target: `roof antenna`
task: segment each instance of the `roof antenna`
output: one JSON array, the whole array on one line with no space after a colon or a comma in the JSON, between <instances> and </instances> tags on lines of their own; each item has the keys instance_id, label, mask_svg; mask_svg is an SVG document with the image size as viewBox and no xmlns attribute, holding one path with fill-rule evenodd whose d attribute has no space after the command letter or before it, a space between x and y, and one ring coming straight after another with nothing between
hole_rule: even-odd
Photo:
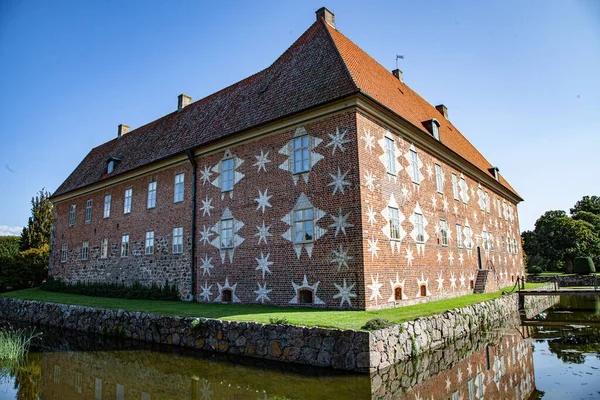
<instances>
[{"instance_id":1,"label":"roof antenna","mask_svg":"<svg viewBox=\"0 0 600 400\"><path fill-rule=\"evenodd\" d=\"M403 59L405 58L404 55L402 55L396 54L396 69L399 69L398 61L399 59Z\"/></svg>"}]
</instances>

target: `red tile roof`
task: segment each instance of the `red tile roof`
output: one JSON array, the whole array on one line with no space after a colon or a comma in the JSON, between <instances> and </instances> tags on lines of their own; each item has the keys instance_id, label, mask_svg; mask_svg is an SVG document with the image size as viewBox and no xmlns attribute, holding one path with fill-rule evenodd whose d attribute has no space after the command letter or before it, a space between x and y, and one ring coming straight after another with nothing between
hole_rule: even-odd
<instances>
[{"instance_id":1,"label":"red tile roof","mask_svg":"<svg viewBox=\"0 0 600 400\"><path fill-rule=\"evenodd\" d=\"M154 162L267 123L361 91L395 112L426 132L421 123L425 119L436 118L441 124L440 130L441 142L485 172L492 166L450 123L440 116L439 112L344 36L320 19L312 25L293 45L268 68L237 83L155 121L131 131L120 139L114 139L93 149L55 192L55 197L144 166ZM121 160L110 175L105 174L107 162L112 156ZM512 192L517 194L504 179L500 177L500 182Z\"/></svg>"}]
</instances>

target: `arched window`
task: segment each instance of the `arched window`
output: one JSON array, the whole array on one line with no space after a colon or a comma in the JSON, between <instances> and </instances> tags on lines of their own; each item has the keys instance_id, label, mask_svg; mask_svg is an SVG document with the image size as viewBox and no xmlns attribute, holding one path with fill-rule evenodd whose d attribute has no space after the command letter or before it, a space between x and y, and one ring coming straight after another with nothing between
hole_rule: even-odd
<instances>
[{"instance_id":1,"label":"arched window","mask_svg":"<svg viewBox=\"0 0 600 400\"><path fill-rule=\"evenodd\" d=\"M427 295L427 290L425 285L421 285L420 288L420 293L421 297L426 297Z\"/></svg>"},{"instance_id":2,"label":"arched window","mask_svg":"<svg viewBox=\"0 0 600 400\"><path fill-rule=\"evenodd\" d=\"M232 291L229 289L223 289L222 292L221 297L223 302L232 302Z\"/></svg>"},{"instance_id":3,"label":"arched window","mask_svg":"<svg viewBox=\"0 0 600 400\"><path fill-rule=\"evenodd\" d=\"M298 294L299 298L299 303L302 304L313 304L313 293L312 291L307 289L302 289L304 290L300 290Z\"/></svg>"},{"instance_id":4,"label":"arched window","mask_svg":"<svg viewBox=\"0 0 600 400\"><path fill-rule=\"evenodd\" d=\"M402 300L402 288L398 286L394 290L394 299L395 301L399 301Z\"/></svg>"},{"instance_id":5,"label":"arched window","mask_svg":"<svg viewBox=\"0 0 600 400\"><path fill-rule=\"evenodd\" d=\"M470 280L470 289L474 289L474 280Z\"/></svg>"}]
</instances>

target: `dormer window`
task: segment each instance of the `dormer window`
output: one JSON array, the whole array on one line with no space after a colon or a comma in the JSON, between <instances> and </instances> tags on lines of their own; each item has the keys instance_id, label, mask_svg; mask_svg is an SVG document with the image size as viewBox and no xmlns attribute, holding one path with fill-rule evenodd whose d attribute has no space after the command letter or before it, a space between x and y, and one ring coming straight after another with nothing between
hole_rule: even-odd
<instances>
[{"instance_id":1,"label":"dormer window","mask_svg":"<svg viewBox=\"0 0 600 400\"><path fill-rule=\"evenodd\" d=\"M432 123L432 134L436 140L440 141L439 132L439 127L437 121L433 120Z\"/></svg>"},{"instance_id":2,"label":"dormer window","mask_svg":"<svg viewBox=\"0 0 600 400\"><path fill-rule=\"evenodd\" d=\"M497 180L499 180L498 171L499 173L499 168L497 167L490 167L492 168L488 168L488 170L493 177Z\"/></svg>"},{"instance_id":3,"label":"dormer window","mask_svg":"<svg viewBox=\"0 0 600 400\"><path fill-rule=\"evenodd\" d=\"M113 172L115 164L115 162L114 160L110 160L108 163L107 169L107 173L109 174Z\"/></svg>"}]
</instances>

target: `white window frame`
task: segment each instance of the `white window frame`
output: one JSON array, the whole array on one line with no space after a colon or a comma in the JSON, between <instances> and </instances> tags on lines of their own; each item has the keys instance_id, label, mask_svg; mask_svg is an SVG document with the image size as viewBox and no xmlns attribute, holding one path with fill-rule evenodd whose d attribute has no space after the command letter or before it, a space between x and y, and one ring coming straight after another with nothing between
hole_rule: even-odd
<instances>
[{"instance_id":1,"label":"white window frame","mask_svg":"<svg viewBox=\"0 0 600 400\"><path fill-rule=\"evenodd\" d=\"M234 184L235 161L234 158L229 158L221 160L221 192L228 192L233 190Z\"/></svg>"},{"instance_id":2,"label":"white window frame","mask_svg":"<svg viewBox=\"0 0 600 400\"><path fill-rule=\"evenodd\" d=\"M220 234L220 249L230 249L234 247L233 243L234 235L234 222L233 218L228 218L224 219L221 219L219 224Z\"/></svg>"},{"instance_id":3,"label":"white window frame","mask_svg":"<svg viewBox=\"0 0 600 400\"><path fill-rule=\"evenodd\" d=\"M129 256L129 247L130 235L128 234L123 234L122 236L121 249L121 257L124 258Z\"/></svg>"},{"instance_id":4,"label":"white window frame","mask_svg":"<svg viewBox=\"0 0 600 400\"><path fill-rule=\"evenodd\" d=\"M173 230L173 236L172 253L175 254L182 254L183 252L183 227L175 227Z\"/></svg>"},{"instance_id":5,"label":"white window frame","mask_svg":"<svg viewBox=\"0 0 600 400\"><path fill-rule=\"evenodd\" d=\"M308 135L301 135L303 136L294 137L292 141L293 155L293 164L292 168L294 173L305 173L309 171L311 167L310 152L310 139Z\"/></svg>"},{"instance_id":6,"label":"white window frame","mask_svg":"<svg viewBox=\"0 0 600 400\"><path fill-rule=\"evenodd\" d=\"M393 175L397 174L395 162L396 158L395 151L395 143L393 138L385 136L386 150L386 159L387 163L386 165L387 173Z\"/></svg>"},{"instance_id":7,"label":"white window frame","mask_svg":"<svg viewBox=\"0 0 600 400\"><path fill-rule=\"evenodd\" d=\"M463 248L463 238L462 225L460 224L456 224L456 229L457 239L456 237L457 247L459 248Z\"/></svg>"},{"instance_id":8,"label":"white window frame","mask_svg":"<svg viewBox=\"0 0 600 400\"><path fill-rule=\"evenodd\" d=\"M128 190L127 188L125 192L124 203L124 214L127 214L131 213L132 205L132 190L130 187Z\"/></svg>"},{"instance_id":9,"label":"white window frame","mask_svg":"<svg viewBox=\"0 0 600 400\"><path fill-rule=\"evenodd\" d=\"M469 238L469 242L465 243L467 249L473 249L472 230L470 226L465 226L464 228L467 232L465 233L465 237Z\"/></svg>"},{"instance_id":10,"label":"white window frame","mask_svg":"<svg viewBox=\"0 0 600 400\"><path fill-rule=\"evenodd\" d=\"M103 218L105 218L105 219L110 217L111 205L111 201L112 197L109 193L109 195L105 195L104 200L104 207Z\"/></svg>"},{"instance_id":11,"label":"white window frame","mask_svg":"<svg viewBox=\"0 0 600 400\"><path fill-rule=\"evenodd\" d=\"M485 208L486 212L489 214L491 211L490 196L488 191L486 191L484 192Z\"/></svg>"},{"instance_id":12,"label":"white window frame","mask_svg":"<svg viewBox=\"0 0 600 400\"><path fill-rule=\"evenodd\" d=\"M151 209L156 207L157 181L153 181L148 184L147 209Z\"/></svg>"},{"instance_id":13,"label":"white window frame","mask_svg":"<svg viewBox=\"0 0 600 400\"><path fill-rule=\"evenodd\" d=\"M494 237L492 232L488 232L488 236L490 245L490 249L491 251L495 251L494 238Z\"/></svg>"},{"instance_id":14,"label":"white window frame","mask_svg":"<svg viewBox=\"0 0 600 400\"><path fill-rule=\"evenodd\" d=\"M462 200L464 204L467 204L467 187L466 180L465 178L461 178L460 181L460 187L462 190L463 191Z\"/></svg>"},{"instance_id":15,"label":"white window frame","mask_svg":"<svg viewBox=\"0 0 600 400\"><path fill-rule=\"evenodd\" d=\"M442 246L447 246L449 245L448 236L448 228L447 221L445 220L440 220L440 235L441 239L440 241Z\"/></svg>"},{"instance_id":16,"label":"white window frame","mask_svg":"<svg viewBox=\"0 0 600 400\"><path fill-rule=\"evenodd\" d=\"M147 231L145 235L145 255L154 255L154 231Z\"/></svg>"},{"instance_id":17,"label":"white window frame","mask_svg":"<svg viewBox=\"0 0 600 400\"><path fill-rule=\"evenodd\" d=\"M401 240L401 236L400 231L401 226L399 216L399 209L392 207L388 207L389 222L390 234L390 240Z\"/></svg>"},{"instance_id":18,"label":"white window frame","mask_svg":"<svg viewBox=\"0 0 600 400\"><path fill-rule=\"evenodd\" d=\"M69 226L74 226L75 224L76 209L76 205L75 204L71 204L69 210Z\"/></svg>"},{"instance_id":19,"label":"white window frame","mask_svg":"<svg viewBox=\"0 0 600 400\"><path fill-rule=\"evenodd\" d=\"M505 236L501 236L501 242L502 246L501 250L503 254L504 253L506 252L506 245Z\"/></svg>"},{"instance_id":20,"label":"white window frame","mask_svg":"<svg viewBox=\"0 0 600 400\"><path fill-rule=\"evenodd\" d=\"M101 259L105 259L108 258L108 240L107 238L103 238L101 242L101 252L100 257Z\"/></svg>"},{"instance_id":21,"label":"white window frame","mask_svg":"<svg viewBox=\"0 0 600 400\"><path fill-rule=\"evenodd\" d=\"M443 179L442 168L440 164L435 164L436 176L436 180L437 192L441 194L443 194Z\"/></svg>"},{"instance_id":22,"label":"white window frame","mask_svg":"<svg viewBox=\"0 0 600 400\"><path fill-rule=\"evenodd\" d=\"M294 243L309 243L314 242L314 210L313 206L312 207L294 210L293 218L294 216L293 230L294 236L293 234ZM298 240L298 233L302 234L303 239ZM306 235L310 230L310 239L306 239ZM306 215L309 210L310 212L310 217Z\"/></svg>"},{"instance_id":23,"label":"white window frame","mask_svg":"<svg viewBox=\"0 0 600 400\"><path fill-rule=\"evenodd\" d=\"M93 204L92 199L88 199L86 202L85 219L86 224L91 222L92 214L92 206Z\"/></svg>"},{"instance_id":24,"label":"white window frame","mask_svg":"<svg viewBox=\"0 0 600 400\"><path fill-rule=\"evenodd\" d=\"M482 232L482 238L484 250L486 250L487 251L489 249L488 236L487 232L485 230L483 231Z\"/></svg>"},{"instance_id":25,"label":"white window frame","mask_svg":"<svg viewBox=\"0 0 600 400\"><path fill-rule=\"evenodd\" d=\"M424 224L423 215L419 213L414 213L414 215L415 227L417 231L417 235L416 236L415 241L419 243L424 243Z\"/></svg>"},{"instance_id":26,"label":"white window frame","mask_svg":"<svg viewBox=\"0 0 600 400\"><path fill-rule=\"evenodd\" d=\"M480 198L479 207L480 205L480 210L483 211L485 210L485 200L484 193L481 187L479 188L478 189L478 197Z\"/></svg>"},{"instance_id":27,"label":"white window frame","mask_svg":"<svg viewBox=\"0 0 600 400\"><path fill-rule=\"evenodd\" d=\"M412 181L417 184L420 184L419 177L418 160L418 154L416 150L410 150L411 156L411 163L413 171Z\"/></svg>"},{"instance_id":28,"label":"white window frame","mask_svg":"<svg viewBox=\"0 0 600 400\"><path fill-rule=\"evenodd\" d=\"M498 214L501 219L502 217L502 206L501 199L499 198L497 198L497 202Z\"/></svg>"},{"instance_id":29,"label":"white window frame","mask_svg":"<svg viewBox=\"0 0 600 400\"><path fill-rule=\"evenodd\" d=\"M459 195L458 177L457 176L456 174L452 173L452 179L453 191L454 199L458 201L460 200Z\"/></svg>"},{"instance_id":30,"label":"white window frame","mask_svg":"<svg viewBox=\"0 0 600 400\"><path fill-rule=\"evenodd\" d=\"M180 173L175 176L174 181L174 203L184 202L184 189L185 175L184 173Z\"/></svg>"},{"instance_id":31,"label":"white window frame","mask_svg":"<svg viewBox=\"0 0 600 400\"><path fill-rule=\"evenodd\" d=\"M61 250L61 262L66 262L68 257L68 246L67 244L63 244Z\"/></svg>"},{"instance_id":32,"label":"white window frame","mask_svg":"<svg viewBox=\"0 0 600 400\"><path fill-rule=\"evenodd\" d=\"M435 139L439 141L440 139L439 132L439 128L438 124L434 121L432 121L432 133Z\"/></svg>"},{"instance_id":33,"label":"white window frame","mask_svg":"<svg viewBox=\"0 0 600 400\"><path fill-rule=\"evenodd\" d=\"M82 246L81 258L83 261L88 260L89 254L89 241L83 241Z\"/></svg>"},{"instance_id":34,"label":"white window frame","mask_svg":"<svg viewBox=\"0 0 600 400\"><path fill-rule=\"evenodd\" d=\"M513 248L514 254L518 254L518 250L516 238L513 238Z\"/></svg>"}]
</instances>

